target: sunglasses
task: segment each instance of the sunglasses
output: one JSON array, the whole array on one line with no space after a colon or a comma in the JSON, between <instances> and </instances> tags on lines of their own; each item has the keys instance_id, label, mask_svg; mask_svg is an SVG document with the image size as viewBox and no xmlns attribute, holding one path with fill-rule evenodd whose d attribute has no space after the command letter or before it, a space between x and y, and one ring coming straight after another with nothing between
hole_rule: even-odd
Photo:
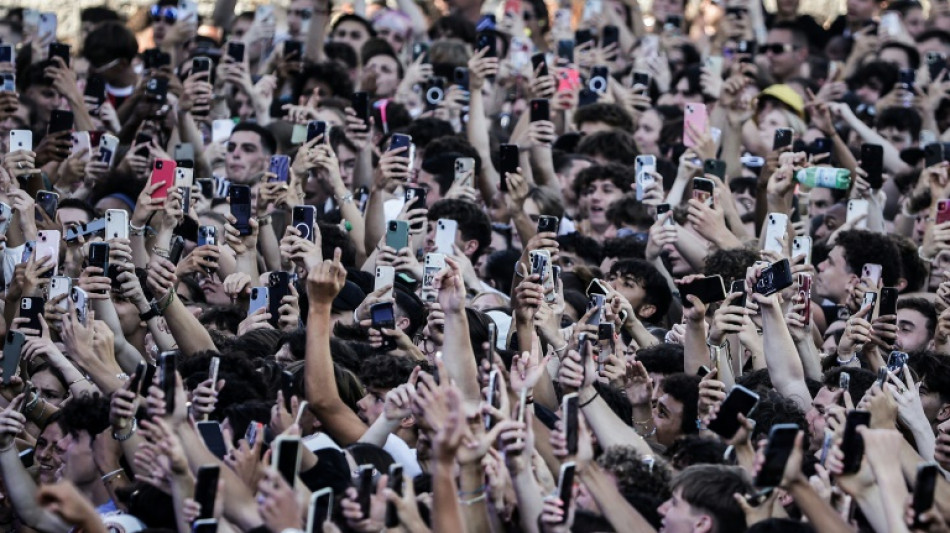
<instances>
[{"instance_id":1,"label":"sunglasses","mask_svg":"<svg viewBox=\"0 0 950 533\"><path fill-rule=\"evenodd\" d=\"M311 9L292 9L287 11L288 15L292 14L298 16L304 20L308 20L312 17L313 13Z\"/></svg>"},{"instance_id":2,"label":"sunglasses","mask_svg":"<svg viewBox=\"0 0 950 533\"><path fill-rule=\"evenodd\" d=\"M759 49L761 53L768 53L770 52L776 55L791 51L797 48L793 45L788 43L774 43L768 44L761 45Z\"/></svg>"},{"instance_id":3,"label":"sunglasses","mask_svg":"<svg viewBox=\"0 0 950 533\"><path fill-rule=\"evenodd\" d=\"M178 15L178 7L170 6L161 7L157 5L153 5L150 10L150 14L152 22L158 22L163 20L168 24L173 24L177 21Z\"/></svg>"}]
</instances>

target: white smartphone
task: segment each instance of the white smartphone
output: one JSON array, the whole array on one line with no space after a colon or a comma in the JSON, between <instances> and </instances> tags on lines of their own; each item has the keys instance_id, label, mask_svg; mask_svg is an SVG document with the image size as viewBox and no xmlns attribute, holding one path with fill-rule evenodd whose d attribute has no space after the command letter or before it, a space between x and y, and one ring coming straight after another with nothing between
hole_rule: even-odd
<instances>
[{"instance_id":1,"label":"white smartphone","mask_svg":"<svg viewBox=\"0 0 950 533\"><path fill-rule=\"evenodd\" d=\"M330 521L333 509L333 491L331 487L326 487L311 494L308 511L306 531L311 532L322 530L321 524Z\"/></svg>"},{"instance_id":2,"label":"white smartphone","mask_svg":"<svg viewBox=\"0 0 950 533\"><path fill-rule=\"evenodd\" d=\"M35 253L38 260L45 260L46 257L51 257L54 262L54 268L46 275L50 277L57 275L59 260L60 243L61 237L60 231L56 230L45 230L38 232L37 237Z\"/></svg>"},{"instance_id":3,"label":"white smartphone","mask_svg":"<svg viewBox=\"0 0 950 533\"><path fill-rule=\"evenodd\" d=\"M8 153L21 150L24 151L32 151L33 145L32 130L11 130L9 136Z\"/></svg>"},{"instance_id":4,"label":"white smartphone","mask_svg":"<svg viewBox=\"0 0 950 533\"><path fill-rule=\"evenodd\" d=\"M128 214L125 210L117 209L108 209L105 214L106 224L105 236L106 240L117 238L124 239L129 239L129 227Z\"/></svg>"},{"instance_id":5,"label":"white smartphone","mask_svg":"<svg viewBox=\"0 0 950 533\"><path fill-rule=\"evenodd\" d=\"M763 250L776 252L781 255L785 255L783 243L787 236L788 216L781 213L768 213L766 223L766 228L765 241L763 245Z\"/></svg>"},{"instance_id":6,"label":"white smartphone","mask_svg":"<svg viewBox=\"0 0 950 533\"><path fill-rule=\"evenodd\" d=\"M881 279L882 273L882 266L879 264L868 263L863 265L862 269L861 278L870 280L872 287L876 289Z\"/></svg>"},{"instance_id":7,"label":"white smartphone","mask_svg":"<svg viewBox=\"0 0 950 533\"><path fill-rule=\"evenodd\" d=\"M119 139L113 135L107 134L103 134L100 140L98 149L99 151L98 155L99 161L107 163L111 168L114 162L116 150L119 144Z\"/></svg>"},{"instance_id":8,"label":"white smartphone","mask_svg":"<svg viewBox=\"0 0 950 533\"><path fill-rule=\"evenodd\" d=\"M395 268L391 266L376 266L374 291L378 290L385 286L389 285L391 289L382 297L391 299L393 296L395 273Z\"/></svg>"},{"instance_id":9,"label":"white smartphone","mask_svg":"<svg viewBox=\"0 0 950 533\"><path fill-rule=\"evenodd\" d=\"M269 289L265 286L251 288L251 296L247 316L250 316L258 310L258 309L263 308L267 309L269 304Z\"/></svg>"},{"instance_id":10,"label":"white smartphone","mask_svg":"<svg viewBox=\"0 0 950 533\"><path fill-rule=\"evenodd\" d=\"M437 297L437 292L432 287L435 276L445 267L445 255L440 253L430 253L425 255L424 260L423 280L422 289L422 297L425 302L434 302Z\"/></svg>"},{"instance_id":11,"label":"white smartphone","mask_svg":"<svg viewBox=\"0 0 950 533\"><path fill-rule=\"evenodd\" d=\"M644 197L646 189L656 182L655 178L650 172L656 172L656 157L653 155L641 155L636 157L635 162L636 198L638 201L642 201Z\"/></svg>"},{"instance_id":12,"label":"white smartphone","mask_svg":"<svg viewBox=\"0 0 950 533\"><path fill-rule=\"evenodd\" d=\"M723 60L723 56L709 56L705 62L705 66L711 74L713 76L717 78L722 78Z\"/></svg>"},{"instance_id":13,"label":"white smartphone","mask_svg":"<svg viewBox=\"0 0 950 533\"><path fill-rule=\"evenodd\" d=\"M888 37L893 37L897 36L901 33L902 25L900 14L896 11L887 11L880 15L879 33L881 36Z\"/></svg>"},{"instance_id":14,"label":"white smartphone","mask_svg":"<svg viewBox=\"0 0 950 533\"><path fill-rule=\"evenodd\" d=\"M212 141L215 143L227 143L234 128L236 124L230 119L217 119L212 122Z\"/></svg>"},{"instance_id":15,"label":"white smartphone","mask_svg":"<svg viewBox=\"0 0 950 533\"><path fill-rule=\"evenodd\" d=\"M87 152L84 159L88 159L91 146L91 144L89 132L83 131L76 131L72 133L72 143L71 154L76 154L85 149Z\"/></svg>"},{"instance_id":16,"label":"white smartphone","mask_svg":"<svg viewBox=\"0 0 950 533\"><path fill-rule=\"evenodd\" d=\"M48 299L51 301L62 294L68 296L58 303L57 308L63 311L68 311L68 303L67 299L71 293L72 285L72 279L67 276L55 276L51 279L48 294Z\"/></svg>"},{"instance_id":17,"label":"white smartphone","mask_svg":"<svg viewBox=\"0 0 950 533\"><path fill-rule=\"evenodd\" d=\"M454 181L462 186L472 187L472 172L474 171L475 163L474 158L463 157L465 158L456 158L454 166Z\"/></svg>"},{"instance_id":18,"label":"white smartphone","mask_svg":"<svg viewBox=\"0 0 950 533\"><path fill-rule=\"evenodd\" d=\"M88 294L82 289L78 287L73 287L70 292L70 296L74 303L75 308L77 312L77 318L82 325L87 325L88 305Z\"/></svg>"},{"instance_id":19,"label":"white smartphone","mask_svg":"<svg viewBox=\"0 0 950 533\"><path fill-rule=\"evenodd\" d=\"M220 357L212 357L209 367L209 373L208 371L209 378L213 384L217 384L219 372L220 362Z\"/></svg>"},{"instance_id":20,"label":"white smartphone","mask_svg":"<svg viewBox=\"0 0 950 533\"><path fill-rule=\"evenodd\" d=\"M179 166L175 168L175 187L182 187L190 189L193 184L193 176L194 170L191 168L187 168Z\"/></svg>"},{"instance_id":21,"label":"white smartphone","mask_svg":"<svg viewBox=\"0 0 950 533\"><path fill-rule=\"evenodd\" d=\"M454 247L456 239L457 227L457 221L449 219L439 219L437 222L437 229L435 239L436 250L440 253L447 255L455 255Z\"/></svg>"},{"instance_id":22,"label":"white smartphone","mask_svg":"<svg viewBox=\"0 0 950 533\"><path fill-rule=\"evenodd\" d=\"M812 256L812 237L805 235L807 236L799 236L794 238L792 244L792 258L804 254L805 256L805 264L807 265L811 264Z\"/></svg>"},{"instance_id":23,"label":"white smartphone","mask_svg":"<svg viewBox=\"0 0 950 533\"><path fill-rule=\"evenodd\" d=\"M4 217L4 220L0 221L0 235L5 235L9 227L13 216L12 209L7 203L0 202L0 217Z\"/></svg>"},{"instance_id":24,"label":"white smartphone","mask_svg":"<svg viewBox=\"0 0 950 533\"><path fill-rule=\"evenodd\" d=\"M867 200L861 199L852 199L848 201L847 210L847 216L846 221L849 222L856 220L863 215L865 217L853 226L856 229L867 229L867 216L869 213L869 204Z\"/></svg>"},{"instance_id":25,"label":"white smartphone","mask_svg":"<svg viewBox=\"0 0 950 533\"><path fill-rule=\"evenodd\" d=\"M53 12L41 12L39 15L37 30L38 41L42 44L48 44L56 39L58 24L57 14Z\"/></svg>"},{"instance_id":26,"label":"white smartphone","mask_svg":"<svg viewBox=\"0 0 950 533\"><path fill-rule=\"evenodd\" d=\"M197 4L191 0L179 0L178 8L179 12L179 20L182 21L197 20L198 10Z\"/></svg>"}]
</instances>

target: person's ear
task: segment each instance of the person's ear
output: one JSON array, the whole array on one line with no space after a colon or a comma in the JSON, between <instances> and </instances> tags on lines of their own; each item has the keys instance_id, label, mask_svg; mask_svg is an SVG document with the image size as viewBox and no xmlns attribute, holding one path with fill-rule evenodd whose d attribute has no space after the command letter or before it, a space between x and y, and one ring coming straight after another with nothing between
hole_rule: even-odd
<instances>
[{"instance_id":1,"label":"person's ear","mask_svg":"<svg viewBox=\"0 0 950 533\"><path fill-rule=\"evenodd\" d=\"M644 319L649 318L655 314L657 310L656 306L652 304L642 304L639 308L635 310L635 315L639 318Z\"/></svg>"},{"instance_id":2,"label":"person's ear","mask_svg":"<svg viewBox=\"0 0 950 533\"><path fill-rule=\"evenodd\" d=\"M400 428L407 429L412 429L416 424L414 416L410 415L401 419L399 424Z\"/></svg>"},{"instance_id":3,"label":"person's ear","mask_svg":"<svg viewBox=\"0 0 950 533\"><path fill-rule=\"evenodd\" d=\"M707 514L703 513L698 516L693 529L694 533L708 533L714 530L714 522L711 516Z\"/></svg>"},{"instance_id":4,"label":"person's ear","mask_svg":"<svg viewBox=\"0 0 950 533\"><path fill-rule=\"evenodd\" d=\"M396 319L395 324L396 328L404 331L410 327L411 323L408 317L400 317Z\"/></svg>"},{"instance_id":5,"label":"person's ear","mask_svg":"<svg viewBox=\"0 0 950 533\"><path fill-rule=\"evenodd\" d=\"M943 403L940 407L936 415L936 422L940 423L950 419L950 403Z\"/></svg>"},{"instance_id":6,"label":"person's ear","mask_svg":"<svg viewBox=\"0 0 950 533\"><path fill-rule=\"evenodd\" d=\"M477 240L473 239L464 242L462 249L463 253L468 257L470 257L479 249L479 244Z\"/></svg>"}]
</instances>

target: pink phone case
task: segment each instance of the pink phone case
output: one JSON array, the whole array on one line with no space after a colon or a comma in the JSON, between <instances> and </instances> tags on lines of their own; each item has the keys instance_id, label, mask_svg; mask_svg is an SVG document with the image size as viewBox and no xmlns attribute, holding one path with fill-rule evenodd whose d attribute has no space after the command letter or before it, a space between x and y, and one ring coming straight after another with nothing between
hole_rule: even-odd
<instances>
[{"instance_id":1,"label":"pink phone case","mask_svg":"<svg viewBox=\"0 0 950 533\"><path fill-rule=\"evenodd\" d=\"M700 103L687 103L685 106L684 127L683 140L685 146L691 148L697 146L699 139L690 134L690 125L697 135L703 135L707 128L708 117L706 106Z\"/></svg>"}]
</instances>

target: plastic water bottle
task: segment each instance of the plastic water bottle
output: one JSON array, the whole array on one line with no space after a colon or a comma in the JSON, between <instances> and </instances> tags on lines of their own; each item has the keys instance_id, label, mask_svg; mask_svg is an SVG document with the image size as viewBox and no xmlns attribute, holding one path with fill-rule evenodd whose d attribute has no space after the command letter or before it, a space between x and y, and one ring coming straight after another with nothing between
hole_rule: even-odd
<instances>
[{"instance_id":1,"label":"plastic water bottle","mask_svg":"<svg viewBox=\"0 0 950 533\"><path fill-rule=\"evenodd\" d=\"M849 189L851 182L851 173L848 169L829 167L810 167L799 170L795 175L796 181L805 186L814 188L815 187L839 189Z\"/></svg>"}]
</instances>

